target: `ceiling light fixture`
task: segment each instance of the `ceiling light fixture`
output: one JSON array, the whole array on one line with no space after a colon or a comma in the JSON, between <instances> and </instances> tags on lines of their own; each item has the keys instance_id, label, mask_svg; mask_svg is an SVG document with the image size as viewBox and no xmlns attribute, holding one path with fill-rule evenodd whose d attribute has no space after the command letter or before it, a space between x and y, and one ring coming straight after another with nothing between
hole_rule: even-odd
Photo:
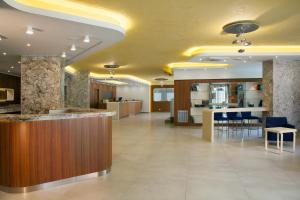
<instances>
[{"instance_id":1,"label":"ceiling light fixture","mask_svg":"<svg viewBox=\"0 0 300 200\"><path fill-rule=\"evenodd\" d=\"M223 30L225 33L234 34L236 35L236 39L232 41L232 44L240 46L251 46L252 44L252 42L246 39L245 34L251 32L256 31L259 27L259 26L256 22L249 20L245 20L243 21L239 21L230 23L223 26ZM241 47L238 51L240 53L244 53L245 51L245 49Z\"/></svg>"},{"instance_id":2,"label":"ceiling light fixture","mask_svg":"<svg viewBox=\"0 0 300 200\"><path fill-rule=\"evenodd\" d=\"M76 51L76 47L75 44L72 44L71 48L69 49L72 51Z\"/></svg>"},{"instance_id":3,"label":"ceiling light fixture","mask_svg":"<svg viewBox=\"0 0 300 200\"><path fill-rule=\"evenodd\" d=\"M62 58L66 58L66 52L62 52L61 58L62 56Z\"/></svg>"},{"instance_id":4,"label":"ceiling light fixture","mask_svg":"<svg viewBox=\"0 0 300 200\"><path fill-rule=\"evenodd\" d=\"M108 64L104 65L104 68L107 69L110 74L111 78L115 75L115 70L119 68L120 66L121 65L113 64Z\"/></svg>"},{"instance_id":5,"label":"ceiling light fixture","mask_svg":"<svg viewBox=\"0 0 300 200\"><path fill-rule=\"evenodd\" d=\"M90 43L90 39L89 35L85 35L83 42L86 43Z\"/></svg>"},{"instance_id":6,"label":"ceiling light fixture","mask_svg":"<svg viewBox=\"0 0 300 200\"><path fill-rule=\"evenodd\" d=\"M21 61L18 61L18 64L21 64Z\"/></svg>"},{"instance_id":7,"label":"ceiling light fixture","mask_svg":"<svg viewBox=\"0 0 300 200\"><path fill-rule=\"evenodd\" d=\"M12 69L14 69L14 66L9 67Z\"/></svg>"},{"instance_id":8,"label":"ceiling light fixture","mask_svg":"<svg viewBox=\"0 0 300 200\"><path fill-rule=\"evenodd\" d=\"M5 52L1 53L5 56L8 54Z\"/></svg>"},{"instance_id":9,"label":"ceiling light fixture","mask_svg":"<svg viewBox=\"0 0 300 200\"><path fill-rule=\"evenodd\" d=\"M31 44L29 43L26 44L27 47L31 47Z\"/></svg>"},{"instance_id":10,"label":"ceiling light fixture","mask_svg":"<svg viewBox=\"0 0 300 200\"><path fill-rule=\"evenodd\" d=\"M34 33L34 30L32 26L28 26L26 32L26 34L31 35L35 34Z\"/></svg>"},{"instance_id":11,"label":"ceiling light fixture","mask_svg":"<svg viewBox=\"0 0 300 200\"><path fill-rule=\"evenodd\" d=\"M6 72L10 73L12 71L9 70Z\"/></svg>"}]
</instances>

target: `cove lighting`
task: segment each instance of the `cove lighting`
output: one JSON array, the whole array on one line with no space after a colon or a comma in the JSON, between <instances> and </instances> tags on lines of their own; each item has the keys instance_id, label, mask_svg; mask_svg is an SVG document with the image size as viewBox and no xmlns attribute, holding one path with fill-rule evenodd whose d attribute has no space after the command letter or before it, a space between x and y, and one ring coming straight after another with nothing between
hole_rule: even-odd
<instances>
[{"instance_id":1,"label":"cove lighting","mask_svg":"<svg viewBox=\"0 0 300 200\"><path fill-rule=\"evenodd\" d=\"M74 74L78 71L76 69L69 65L70 66L67 66L64 68L65 72L72 74Z\"/></svg>"},{"instance_id":2,"label":"cove lighting","mask_svg":"<svg viewBox=\"0 0 300 200\"><path fill-rule=\"evenodd\" d=\"M93 21L98 21L104 23L110 24L121 27L122 29L127 30L131 27L130 21L123 15L91 4L76 2L72 0L3 0L6 2L12 4L20 4L17 6L25 6L33 8L47 11L51 11L56 13L74 16L79 17Z\"/></svg>"},{"instance_id":3,"label":"cove lighting","mask_svg":"<svg viewBox=\"0 0 300 200\"><path fill-rule=\"evenodd\" d=\"M259 54L264 54L268 53L279 54L300 54L300 45L277 46L272 45L268 46L244 46L240 47L243 48L248 52L246 53ZM238 46L200 46L198 47L193 47L187 50L182 54L185 56L192 56L207 53L237 53L237 49L241 48Z\"/></svg>"},{"instance_id":4,"label":"cove lighting","mask_svg":"<svg viewBox=\"0 0 300 200\"><path fill-rule=\"evenodd\" d=\"M226 68L232 66L226 63L213 63L205 62L207 63L201 62L178 62L176 63L172 63L168 64L166 68L165 67L165 72L169 74L171 74L173 73L173 69L185 69L202 68Z\"/></svg>"},{"instance_id":5,"label":"cove lighting","mask_svg":"<svg viewBox=\"0 0 300 200\"><path fill-rule=\"evenodd\" d=\"M150 84L152 83L146 80L132 75L122 74L117 74L113 76L114 78L121 79L125 79L130 80L144 84L148 85L152 85ZM99 74L91 72L90 75L90 77L92 77L96 79L98 78L99 79L108 79L112 76L109 74Z\"/></svg>"},{"instance_id":6,"label":"cove lighting","mask_svg":"<svg viewBox=\"0 0 300 200\"><path fill-rule=\"evenodd\" d=\"M111 80L107 79L109 80L100 80L100 82L114 85L127 85L128 83L120 81L115 80Z\"/></svg>"}]
</instances>

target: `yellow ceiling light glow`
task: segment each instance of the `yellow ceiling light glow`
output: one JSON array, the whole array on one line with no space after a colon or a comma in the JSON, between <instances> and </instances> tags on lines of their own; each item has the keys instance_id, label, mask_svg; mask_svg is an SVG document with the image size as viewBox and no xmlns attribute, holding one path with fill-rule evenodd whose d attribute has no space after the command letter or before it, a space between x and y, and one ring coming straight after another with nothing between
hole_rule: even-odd
<instances>
[{"instance_id":1,"label":"yellow ceiling light glow","mask_svg":"<svg viewBox=\"0 0 300 200\"><path fill-rule=\"evenodd\" d=\"M226 68L231 66L230 64L224 63L219 63L201 62L178 62L176 63L172 63L168 64L166 68L165 67L165 72L169 74L171 74L173 73L173 69L181 69L185 68L189 69L194 68Z\"/></svg>"},{"instance_id":2,"label":"yellow ceiling light glow","mask_svg":"<svg viewBox=\"0 0 300 200\"><path fill-rule=\"evenodd\" d=\"M296 53L300 53L300 45L290 45L284 46L269 45L265 46L205 46L193 47L187 50L182 54L186 56L191 56L206 53L221 53L219 52L226 53L236 53L238 49L242 48L246 50L247 53Z\"/></svg>"},{"instance_id":3,"label":"yellow ceiling light glow","mask_svg":"<svg viewBox=\"0 0 300 200\"><path fill-rule=\"evenodd\" d=\"M76 73L78 71L76 69L69 65L64 68L65 72L72 74Z\"/></svg>"},{"instance_id":4,"label":"yellow ceiling light glow","mask_svg":"<svg viewBox=\"0 0 300 200\"><path fill-rule=\"evenodd\" d=\"M117 74L119 75L115 75L112 77L122 79L126 79L142 83L147 85L151 85L151 82L148 81L132 75L122 74ZM90 75L90 77L95 78L103 79L107 79L111 78L111 75L109 74L100 74L91 72Z\"/></svg>"},{"instance_id":5,"label":"yellow ceiling light glow","mask_svg":"<svg viewBox=\"0 0 300 200\"><path fill-rule=\"evenodd\" d=\"M119 26L123 28L124 30L128 30L131 26L130 22L126 17L121 14L96 6L93 6L79 2L75 2L71 0L13 0L16 2L20 4L35 8L58 12L75 16L101 21Z\"/></svg>"}]
</instances>

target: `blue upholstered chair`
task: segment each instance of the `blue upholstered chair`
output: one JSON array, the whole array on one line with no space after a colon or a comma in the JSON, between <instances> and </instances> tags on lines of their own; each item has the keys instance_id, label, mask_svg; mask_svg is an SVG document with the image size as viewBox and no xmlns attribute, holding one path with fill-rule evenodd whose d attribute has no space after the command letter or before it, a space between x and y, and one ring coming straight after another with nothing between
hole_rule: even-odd
<instances>
[{"instance_id":1,"label":"blue upholstered chair","mask_svg":"<svg viewBox=\"0 0 300 200\"><path fill-rule=\"evenodd\" d=\"M243 121L242 117L239 117L237 112L228 112L226 113L227 115L228 120L229 124L230 122L234 122L232 123L235 125L236 133L239 125L241 128L242 131L242 127Z\"/></svg>"},{"instance_id":2,"label":"blue upholstered chair","mask_svg":"<svg viewBox=\"0 0 300 200\"><path fill-rule=\"evenodd\" d=\"M241 112L241 114L243 121L247 121L249 123L244 123L245 125L247 124L248 133L248 137L249 136L251 128L250 126L250 122L254 121L252 120L257 120L257 124L258 123L260 122L260 118L255 116L252 116L251 112ZM257 132L259 135L259 126L257 126Z\"/></svg>"},{"instance_id":3,"label":"blue upholstered chair","mask_svg":"<svg viewBox=\"0 0 300 200\"><path fill-rule=\"evenodd\" d=\"M217 121L217 124L220 125L220 121L222 126L221 128L222 132L224 127L224 122L227 122L228 121L227 117L225 117L224 118L223 113L219 112L221 113L216 112L218 113L214 113L214 121ZM218 131L219 134L219 129L217 129Z\"/></svg>"},{"instance_id":4,"label":"blue upholstered chair","mask_svg":"<svg viewBox=\"0 0 300 200\"><path fill-rule=\"evenodd\" d=\"M267 117L266 120L266 128L279 127L291 128L295 128L295 126L290 124L289 125L286 117ZM293 133L286 133L288 134L284 134L283 141L293 141ZM268 133L268 140L275 141L277 140L277 134L275 133Z\"/></svg>"}]
</instances>

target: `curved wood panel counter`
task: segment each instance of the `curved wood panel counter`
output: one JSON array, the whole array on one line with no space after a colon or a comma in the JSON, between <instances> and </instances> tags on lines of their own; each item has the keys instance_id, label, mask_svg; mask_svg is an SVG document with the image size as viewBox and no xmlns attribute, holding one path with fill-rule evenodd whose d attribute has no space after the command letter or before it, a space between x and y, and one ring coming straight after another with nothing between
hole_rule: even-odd
<instances>
[{"instance_id":1,"label":"curved wood panel counter","mask_svg":"<svg viewBox=\"0 0 300 200\"><path fill-rule=\"evenodd\" d=\"M108 112L98 112L94 111L89 113L67 113L47 115L0 115L0 183L1 189L8 191L18 192L22 189L42 184L103 171L109 170L112 164L112 114Z\"/></svg>"}]
</instances>

